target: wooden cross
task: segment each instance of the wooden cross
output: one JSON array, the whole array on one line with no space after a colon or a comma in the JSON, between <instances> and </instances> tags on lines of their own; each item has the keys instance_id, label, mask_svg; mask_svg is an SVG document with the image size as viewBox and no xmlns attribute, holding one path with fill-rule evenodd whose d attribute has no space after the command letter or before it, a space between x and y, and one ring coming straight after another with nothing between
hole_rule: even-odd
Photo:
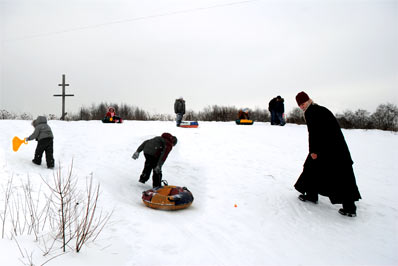
<instances>
[{"instance_id":1,"label":"wooden cross","mask_svg":"<svg viewBox=\"0 0 398 266\"><path fill-rule=\"evenodd\" d=\"M64 120L65 118L66 113L65 112L65 97L68 96L75 96L72 94L65 94L65 87L70 85L68 84L66 84L65 81L65 74L63 74L62 77L62 84L58 84L58 86L62 86L62 94L56 94L52 96L62 96L62 111L61 120Z\"/></svg>"}]
</instances>

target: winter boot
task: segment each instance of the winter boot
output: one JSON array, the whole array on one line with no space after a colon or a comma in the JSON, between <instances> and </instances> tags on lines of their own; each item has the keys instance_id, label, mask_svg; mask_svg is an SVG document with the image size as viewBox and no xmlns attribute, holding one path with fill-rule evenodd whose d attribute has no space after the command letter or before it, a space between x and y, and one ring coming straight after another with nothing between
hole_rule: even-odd
<instances>
[{"instance_id":1,"label":"winter boot","mask_svg":"<svg viewBox=\"0 0 398 266\"><path fill-rule=\"evenodd\" d=\"M356 217L356 207L354 202L343 202L343 208L339 209L339 213L345 216L354 217Z\"/></svg>"},{"instance_id":2,"label":"winter boot","mask_svg":"<svg viewBox=\"0 0 398 266\"><path fill-rule=\"evenodd\" d=\"M160 187L162 186L162 173L161 171L159 172L154 172L152 176L153 184L153 188Z\"/></svg>"},{"instance_id":3,"label":"winter boot","mask_svg":"<svg viewBox=\"0 0 398 266\"><path fill-rule=\"evenodd\" d=\"M37 165L41 165L41 161L39 161L35 159L33 159L32 162Z\"/></svg>"},{"instance_id":4,"label":"winter boot","mask_svg":"<svg viewBox=\"0 0 398 266\"><path fill-rule=\"evenodd\" d=\"M48 162L47 160L47 168L52 169L54 168L54 163L55 165L53 158L51 161L51 158Z\"/></svg>"},{"instance_id":5,"label":"winter boot","mask_svg":"<svg viewBox=\"0 0 398 266\"><path fill-rule=\"evenodd\" d=\"M354 212L348 211L342 208L337 211L342 215L350 217L356 217L356 212Z\"/></svg>"},{"instance_id":6,"label":"winter boot","mask_svg":"<svg viewBox=\"0 0 398 266\"><path fill-rule=\"evenodd\" d=\"M149 178L145 175L147 174L142 173L139 179L139 182L145 184L145 183Z\"/></svg>"},{"instance_id":7,"label":"winter boot","mask_svg":"<svg viewBox=\"0 0 398 266\"><path fill-rule=\"evenodd\" d=\"M317 204L318 200L318 197L316 196L311 195L311 196L307 194L306 195L302 194L297 197L302 201L306 202L307 201L311 202L315 204Z\"/></svg>"}]
</instances>

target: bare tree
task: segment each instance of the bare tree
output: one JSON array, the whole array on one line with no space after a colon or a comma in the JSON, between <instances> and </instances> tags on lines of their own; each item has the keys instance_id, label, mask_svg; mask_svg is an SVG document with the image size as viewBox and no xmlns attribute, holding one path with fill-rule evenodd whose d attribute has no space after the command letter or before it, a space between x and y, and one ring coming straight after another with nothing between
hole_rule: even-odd
<instances>
[{"instance_id":1,"label":"bare tree","mask_svg":"<svg viewBox=\"0 0 398 266\"><path fill-rule=\"evenodd\" d=\"M17 115L14 114L9 112L6 110L0 110L0 119L2 120L6 119L10 119L11 120L16 119Z\"/></svg>"},{"instance_id":2,"label":"bare tree","mask_svg":"<svg viewBox=\"0 0 398 266\"><path fill-rule=\"evenodd\" d=\"M300 108L296 107L288 114L288 122L291 123L300 124L304 124L306 123L304 118L304 114L302 110Z\"/></svg>"},{"instance_id":3,"label":"bare tree","mask_svg":"<svg viewBox=\"0 0 398 266\"><path fill-rule=\"evenodd\" d=\"M94 189L93 186L93 178L92 174L86 182L86 194L85 201L83 206L85 206L83 212L76 212L81 213L80 217L77 217L76 222L76 226L75 230L76 234L76 242L75 247L76 253L80 251L84 244L91 240L95 240L103 228L110 218L111 214L105 214L105 215L101 212L98 218L96 215L98 199L100 194L100 187L99 183Z\"/></svg>"},{"instance_id":4,"label":"bare tree","mask_svg":"<svg viewBox=\"0 0 398 266\"><path fill-rule=\"evenodd\" d=\"M264 109L257 108L251 112L250 118L253 120L261 122L269 122L270 120L270 116L268 111Z\"/></svg>"},{"instance_id":5,"label":"bare tree","mask_svg":"<svg viewBox=\"0 0 398 266\"><path fill-rule=\"evenodd\" d=\"M57 171L53 175L53 180L52 184L49 183L42 178L45 184L47 185L55 199L52 203L53 207L58 211L58 220L59 234L62 240L62 248L64 253L66 251L66 247L69 242L74 236L74 232L71 228L75 216L74 209L72 205L76 198L75 191L76 193L76 179L72 179L73 160L70 168L65 178L62 174L60 162Z\"/></svg>"},{"instance_id":6,"label":"bare tree","mask_svg":"<svg viewBox=\"0 0 398 266\"><path fill-rule=\"evenodd\" d=\"M57 222L58 234L62 241L62 248L64 253L69 242L75 239L75 251L79 252L84 245L90 241L94 241L108 221L111 217L111 213L104 214L101 212L97 216L97 207L100 188L99 183L94 189L93 184L93 176L86 180L86 193L79 192L77 189L77 179L72 175L73 165L73 160L66 176L61 173L61 165L59 162L59 167L57 171L54 175L52 184L48 183L47 181L43 180L49 188L55 200L51 202L53 207L58 214Z\"/></svg>"},{"instance_id":7,"label":"bare tree","mask_svg":"<svg viewBox=\"0 0 398 266\"><path fill-rule=\"evenodd\" d=\"M376 128L383 130L388 130L397 131L398 129L398 108L396 105L389 103L385 104L382 104L378 106L375 113L371 116L372 120L374 123Z\"/></svg>"},{"instance_id":8,"label":"bare tree","mask_svg":"<svg viewBox=\"0 0 398 266\"><path fill-rule=\"evenodd\" d=\"M0 217L1 217L2 221L2 238L4 238L5 230L5 224L7 217L7 213L9 205L10 198L12 194L12 188L13 177L11 177L8 181L6 186L4 190L4 208L3 212Z\"/></svg>"},{"instance_id":9,"label":"bare tree","mask_svg":"<svg viewBox=\"0 0 398 266\"><path fill-rule=\"evenodd\" d=\"M32 120L33 118L31 114L25 113L23 113L18 117L22 120Z\"/></svg>"}]
</instances>

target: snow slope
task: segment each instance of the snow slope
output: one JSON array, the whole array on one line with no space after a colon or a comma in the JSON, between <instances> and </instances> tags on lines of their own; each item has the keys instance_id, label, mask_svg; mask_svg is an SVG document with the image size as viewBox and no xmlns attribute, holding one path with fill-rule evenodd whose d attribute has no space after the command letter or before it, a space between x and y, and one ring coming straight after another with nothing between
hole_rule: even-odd
<instances>
[{"instance_id":1,"label":"snow slope","mask_svg":"<svg viewBox=\"0 0 398 266\"><path fill-rule=\"evenodd\" d=\"M73 158L75 175L83 184L86 177L93 173L95 181L101 184L101 193L100 205L104 211L114 211L111 220L97 241L82 249L81 253L70 252L44 264L61 266L72 265L398 265L398 210L397 181L398 135L392 132L355 130L343 130L353 158L358 186L363 198L358 204L358 217L352 218L342 216L336 212L342 206L330 204L328 198L322 197L317 205L299 201L293 186L300 173L308 150L306 126L288 124L284 127L272 126L268 123L256 123L252 126L238 126L233 123L201 122L198 129L177 128L173 122L147 121L126 121L122 124L103 124L99 121L81 121L75 122L49 121L55 137L54 152L57 166L67 169ZM191 208L174 212L154 210L146 207L141 200L141 192L151 188L151 180L145 184L137 183L144 163L143 153L136 162L130 157L143 140L168 132L178 137L178 143L171 152L163 168L163 177L172 185L186 186L191 190L195 198ZM22 146L17 153L11 150L11 140L14 136L27 137L34 131L29 121L14 121L0 120L0 188L4 189L8 179L12 176L15 183L25 182L28 177L35 187L39 187L43 179L52 178L53 171L31 163L36 145L34 141ZM0 256L0 265L21 265L27 259L22 257L15 241L0 238L0 249L5 256ZM32 236L17 237L21 249L31 254L34 265L40 265L50 259L43 256ZM0 193L0 214L3 207L4 197Z\"/></svg>"}]
</instances>

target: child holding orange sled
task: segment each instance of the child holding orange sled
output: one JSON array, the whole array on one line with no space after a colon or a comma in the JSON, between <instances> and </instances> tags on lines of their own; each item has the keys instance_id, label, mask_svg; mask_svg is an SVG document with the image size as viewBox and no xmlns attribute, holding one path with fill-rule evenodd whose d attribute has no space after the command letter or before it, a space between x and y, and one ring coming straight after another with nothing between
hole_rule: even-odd
<instances>
[{"instance_id":1,"label":"child holding orange sled","mask_svg":"<svg viewBox=\"0 0 398 266\"><path fill-rule=\"evenodd\" d=\"M54 168L53 147L53 135L52 131L50 127L47 123L47 118L44 116L38 116L37 119L32 121L32 125L35 129L33 133L28 137L24 140L28 141L36 139L38 142L35 152L34 158L32 162L38 165L41 165L42 156L45 151L46 155L47 168Z\"/></svg>"}]
</instances>

